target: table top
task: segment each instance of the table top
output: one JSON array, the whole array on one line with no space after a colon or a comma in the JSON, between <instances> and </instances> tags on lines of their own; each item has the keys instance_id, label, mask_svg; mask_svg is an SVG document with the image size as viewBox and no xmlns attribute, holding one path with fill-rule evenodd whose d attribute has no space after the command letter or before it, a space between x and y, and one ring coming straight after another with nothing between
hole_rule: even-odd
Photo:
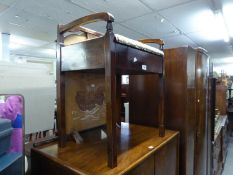
<instances>
[{"instance_id":1,"label":"table top","mask_svg":"<svg viewBox=\"0 0 233 175\"><path fill-rule=\"evenodd\" d=\"M111 169L107 167L107 140L105 139L91 143L87 143L77 144L73 142L69 141L64 148L59 148L57 142L34 149L36 152L41 154L49 159L78 173L79 174L102 174L100 175L106 174L110 175L119 174L123 174L130 170L136 166L145 159L154 153L161 148L161 147L177 137L179 133L175 131L166 130L165 137L159 137L159 133L158 128L147 127L139 125L130 124L122 123L119 136L118 143L118 164L116 168Z\"/></svg>"}]
</instances>

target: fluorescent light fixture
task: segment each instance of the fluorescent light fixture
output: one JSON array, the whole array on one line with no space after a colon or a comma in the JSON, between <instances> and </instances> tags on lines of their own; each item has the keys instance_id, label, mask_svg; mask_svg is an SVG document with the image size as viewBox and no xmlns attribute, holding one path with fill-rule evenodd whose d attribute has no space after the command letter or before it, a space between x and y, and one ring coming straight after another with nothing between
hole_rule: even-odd
<instances>
[{"instance_id":1,"label":"fluorescent light fixture","mask_svg":"<svg viewBox=\"0 0 233 175\"><path fill-rule=\"evenodd\" d=\"M229 35L227 29L227 27L225 21L223 17L223 15L221 11L216 11L215 14L216 28L217 26L218 32L220 32L222 36L222 38L223 38L225 42L229 42L230 38L229 40Z\"/></svg>"},{"instance_id":2,"label":"fluorescent light fixture","mask_svg":"<svg viewBox=\"0 0 233 175\"><path fill-rule=\"evenodd\" d=\"M229 35L232 37L233 37L233 3L228 4L230 3L223 5L223 15L226 21L226 24L228 28Z\"/></svg>"},{"instance_id":3,"label":"fluorescent light fixture","mask_svg":"<svg viewBox=\"0 0 233 175\"><path fill-rule=\"evenodd\" d=\"M223 40L226 42L230 41L229 40L229 36L223 16L220 10L215 13L213 13L213 11L209 9L208 9L200 12L196 15L194 23L199 26L200 26L199 31L197 31L200 36L200 38L211 41Z\"/></svg>"}]
</instances>

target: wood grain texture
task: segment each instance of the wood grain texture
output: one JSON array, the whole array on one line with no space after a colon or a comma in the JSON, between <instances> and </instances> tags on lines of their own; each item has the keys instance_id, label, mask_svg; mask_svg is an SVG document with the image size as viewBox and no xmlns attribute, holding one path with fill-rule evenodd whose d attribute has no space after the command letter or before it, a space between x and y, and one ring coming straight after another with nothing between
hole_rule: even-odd
<instances>
[{"instance_id":1,"label":"wood grain texture","mask_svg":"<svg viewBox=\"0 0 233 175\"><path fill-rule=\"evenodd\" d=\"M207 104L208 76L208 56L205 54L203 54L203 51L197 48L196 53L196 63L195 67L196 71L195 75L196 89L196 127L195 150L195 170L194 168L195 175L203 175L207 173L207 161L208 163L207 156L207 137L207 114L208 108L207 109Z\"/></svg>"},{"instance_id":2,"label":"wood grain texture","mask_svg":"<svg viewBox=\"0 0 233 175\"><path fill-rule=\"evenodd\" d=\"M216 79L211 77L209 78L208 79L208 101L207 124L207 156L208 154L207 161L207 175L212 175L213 173L213 144L212 144L214 140L214 135L215 117L215 105L216 83Z\"/></svg>"},{"instance_id":3,"label":"wood grain texture","mask_svg":"<svg viewBox=\"0 0 233 175\"><path fill-rule=\"evenodd\" d=\"M179 152L177 151L179 146L178 141L179 143L179 139L177 136L177 139L172 140L172 141L155 153L155 175L179 175L179 162L176 160L179 160ZM171 163L172 162L174 163Z\"/></svg>"},{"instance_id":4,"label":"wood grain texture","mask_svg":"<svg viewBox=\"0 0 233 175\"><path fill-rule=\"evenodd\" d=\"M120 78L116 74L116 55L113 41L114 35L112 31L112 27L110 25L107 34L106 32L105 49L105 81L106 105L107 127L107 138L108 136L107 142L108 164L109 167L113 168L117 166L117 149L116 145L117 141L117 122L120 117L120 100L119 102L120 94L120 88L117 88L119 82L121 84Z\"/></svg>"},{"instance_id":5,"label":"wood grain texture","mask_svg":"<svg viewBox=\"0 0 233 175\"><path fill-rule=\"evenodd\" d=\"M150 126L159 126L159 118L157 117L159 114L159 100L160 93L159 76L157 75L130 75L129 78L129 89L128 94L129 100L130 118L129 116L130 123L132 123Z\"/></svg>"},{"instance_id":6,"label":"wood grain texture","mask_svg":"<svg viewBox=\"0 0 233 175\"><path fill-rule=\"evenodd\" d=\"M65 86L64 73L62 73L62 69L61 64L62 66L61 59L61 49L59 43L63 43L64 41L64 37L60 35L59 31L57 34L57 52L56 71L56 87L57 97L56 101L57 105L57 122L59 138L59 146L63 147L65 146L66 138L66 121L64 117L62 116L65 116L65 108L62 107L63 104L64 106L65 100ZM59 25L58 27L58 32L59 30Z\"/></svg>"},{"instance_id":7,"label":"wood grain texture","mask_svg":"<svg viewBox=\"0 0 233 175\"><path fill-rule=\"evenodd\" d=\"M159 39L143 39L139 40L139 41L146 44L150 43L157 44L159 45L161 50L163 50L164 44L165 44L163 40Z\"/></svg>"},{"instance_id":8,"label":"wood grain texture","mask_svg":"<svg viewBox=\"0 0 233 175\"><path fill-rule=\"evenodd\" d=\"M153 74L157 73L158 74L162 74L163 68L163 57L143 51L120 44L116 44L116 49L117 57L116 64L117 72L119 72L122 74L149 74L147 73ZM144 66L145 68L142 67Z\"/></svg>"},{"instance_id":9,"label":"wood grain texture","mask_svg":"<svg viewBox=\"0 0 233 175\"><path fill-rule=\"evenodd\" d=\"M227 113L227 99L226 95L227 91L227 86L226 86L222 84L217 84L216 87L216 107L218 110L220 115L226 115Z\"/></svg>"},{"instance_id":10,"label":"wood grain texture","mask_svg":"<svg viewBox=\"0 0 233 175\"><path fill-rule=\"evenodd\" d=\"M105 63L104 56L104 42L105 38L104 37L100 37L100 38L93 39L82 42L64 47L62 47L62 54L61 52L62 60L62 71L69 71L95 69L104 69L104 61Z\"/></svg>"},{"instance_id":11,"label":"wood grain texture","mask_svg":"<svg viewBox=\"0 0 233 175\"><path fill-rule=\"evenodd\" d=\"M59 108L58 117L60 123L58 129L61 130L60 135L60 140L68 134L74 129L81 130L89 129L100 125L104 123L104 114L102 113L98 116L93 116L92 118L99 118L99 122L90 122L90 120L84 124L81 119L77 122L73 122L72 118L80 118L80 111L76 110L78 106L81 111L92 110L97 103L98 105L103 97L94 98L93 95L98 94L104 96L103 107L106 106L106 111L105 115L106 119L107 135L108 136L107 143L108 166L112 168L117 167L117 133L119 132L120 124L120 102L121 104L120 93L121 75L126 73L129 74L159 74L161 80L159 84L161 90L159 96L160 101L158 119L159 117L159 134L162 138L164 135L164 120L163 79L163 57L136 49L115 42L115 37L113 33L112 23L114 19L109 13L97 13L81 18L63 26L59 26L58 31L58 38L62 38L63 40L58 39L58 43L61 49L58 59L59 61L59 76L62 75L63 79L58 79L59 87L63 87L62 92L59 92L63 98L63 102L59 101ZM75 30L83 24L86 24L100 20L107 21L107 30L104 36L100 35L97 39L94 35L92 40L88 40L88 34L96 34L85 29L86 37L80 39L76 44L70 44L75 41L69 41L68 46L64 46L64 40L63 36L65 32ZM86 92L84 89L92 89L93 84L89 85L90 82L86 82L79 78L80 73L92 73L95 75L89 77L97 77L95 73L101 73L105 76L102 84L104 84L104 92L97 89L95 93ZM100 82L96 83L100 86ZM66 40L70 38L67 36ZM74 103L74 97L76 101ZM82 119L87 117L81 117Z\"/></svg>"},{"instance_id":12,"label":"wood grain texture","mask_svg":"<svg viewBox=\"0 0 233 175\"><path fill-rule=\"evenodd\" d=\"M165 113L165 125L169 128L176 130L179 130L181 134L180 139L180 175L193 175L194 167L194 147L195 125L195 88L195 51L192 49L187 47L178 48L170 49L165 50L165 90L165 104L166 108Z\"/></svg>"},{"instance_id":13,"label":"wood grain texture","mask_svg":"<svg viewBox=\"0 0 233 175\"><path fill-rule=\"evenodd\" d=\"M182 48L165 49L165 55L164 59L165 65L165 103L164 107L165 115L164 119L166 128L180 131L180 175L193 175L195 170L200 175L205 174L207 162L207 122L207 109L206 105L207 101L207 93L208 57L202 50L198 49L196 50L190 47L180 47ZM160 81L151 75L147 76L130 76L130 81L129 88L132 92L129 91L130 107L130 117L132 122L139 123L143 120L143 125L152 125L156 126L157 122L153 114L158 113L158 102L156 98L156 95L160 90L158 85ZM145 119L137 117L138 113L142 116L146 116ZM151 102L155 106L152 106L147 102ZM141 106L145 108L140 109Z\"/></svg>"},{"instance_id":14,"label":"wood grain texture","mask_svg":"<svg viewBox=\"0 0 233 175\"><path fill-rule=\"evenodd\" d=\"M56 143L32 150L32 159L33 175L42 174L55 174L59 172L65 172L69 175L70 174L83 174L87 175L91 174L100 175L107 175L127 174L131 170L143 162L143 161L152 156L158 151L163 149L166 145L170 144L171 145L166 149L171 151L171 156L175 158L175 153L176 145L170 146L178 142L178 132L167 130L164 137L159 137L158 129L149 127L145 127L137 125L122 123L121 131L117 141L119 141L117 145L118 149L118 166L112 169L108 168L107 163L107 151L106 153L107 139L91 142L93 143L81 144L76 144L72 142L68 142L66 148L59 148ZM172 160L168 160L170 161L173 167L176 161ZM147 148L152 145L151 149ZM160 160L163 161L164 157ZM163 151L164 154L167 151ZM168 159L165 157L166 161ZM43 168L41 167L43 164Z\"/></svg>"},{"instance_id":15,"label":"wood grain texture","mask_svg":"<svg viewBox=\"0 0 233 175\"><path fill-rule=\"evenodd\" d=\"M71 30L76 27L87 24L92 23L97 21L101 21L112 22L114 21L114 17L109 13L105 12L100 12L102 13L97 13L88 15L73 21L65 25L60 26L59 32L62 33L64 33L70 30Z\"/></svg>"},{"instance_id":16,"label":"wood grain texture","mask_svg":"<svg viewBox=\"0 0 233 175\"><path fill-rule=\"evenodd\" d=\"M66 134L70 134L74 131L80 131L89 129L106 124L106 113L105 86L104 82L105 78L103 74L84 73L70 72L65 72L65 87L66 85L65 94L65 98L66 96L65 102L63 105L65 109L66 123Z\"/></svg>"},{"instance_id":17,"label":"wood grain texture","mask_svg":"<svg viewBox=\"0 0 233 175\"><path fill-rule=\"evenodd\" d=\"M155 173L155 159L154 155L152 155L146 159L140 164L137 166L132 170L125 174L128 175L154 175Z\"/></svg>"}]
</instances>

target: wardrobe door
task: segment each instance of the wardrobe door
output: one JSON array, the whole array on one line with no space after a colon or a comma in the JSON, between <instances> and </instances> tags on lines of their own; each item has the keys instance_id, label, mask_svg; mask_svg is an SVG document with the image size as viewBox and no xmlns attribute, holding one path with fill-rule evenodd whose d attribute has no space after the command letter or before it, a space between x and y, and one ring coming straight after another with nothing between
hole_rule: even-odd
<instances>
[{"instance_id":1,"label":"wardrobe door","mask_svg":"<svg viewBox=\"0 0 233 175\"><path fill-rule=\"evenodd\" d=\"M206 175L207 169L207 117L207 92L208 78L207 80L208 72L208 56L206 55L202 52L198 50L197 49L196 58L196 75L195 73L196 79L196 128L195 149L195 167L194 171L195 175Z\"/></svg>"}]
</instances>

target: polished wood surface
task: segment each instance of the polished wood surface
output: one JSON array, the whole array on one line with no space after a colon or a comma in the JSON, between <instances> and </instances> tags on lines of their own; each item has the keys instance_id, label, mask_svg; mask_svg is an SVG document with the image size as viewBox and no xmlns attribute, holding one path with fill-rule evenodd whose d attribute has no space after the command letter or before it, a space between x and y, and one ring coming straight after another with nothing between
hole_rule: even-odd
<instances>
[{"instance_id":1,"label":"polished wood surface","mask_svg":"<svg viewBox=\"0 0 233 175\"><path fill-rule=\"evenodd\" d=\"M101 37L99 38L93 39L82 42L72 45L64 47L62 47L62 53L61 51L62 61L62 71L80 70L95 69L104 69L105 65L104 54L105 54L104 49L104 45L105 37Z\"/></svg>"},{"instance_id":2,"label":"polished wood surface","mask_svg":"<svg viewBox=\"0 0 233 175\"><path fill-rule=\"evenodd\" d=\"M156 75L130 75L129 78L129 89L128 93L129 103L129 112L130 118L129 116L130 123L140 124L150 126L158 126L159 124L159 119L155 116L158 116L159 103L159 99L158 97L160 93L159 90L159 77Z\"/></svg>"},{"instance_id":3,"label":"polished wood surface","mask_svg":"<svg viewBox=\"0 0 233 175\"><path fill-rule=\"evenodd\" d=\"M151 175L155 174L155 159L154 155L151 155L149 158L145 159L142 163L137 166L132 170L127 173L127 175Z\"/></svg>"},{"instance_id":4,"label":"polished wood surface","mask_svg":"<svg viewBox=\"0 0 233 175\"><path fill-rule=\"evenodd\" d=\"M227 91L227 86L222 84L217 84L216 87L216 108L217 108L220 115L226 115L227 113L227 95L226 97Z\"/></svg>"},{"instance_id":5,"label":"polished wood surface","mask_svg":"<svg viewBox=\"0 0 233 175\"><path fill-rule=\"evenodd\" d=\"M56 87L57 97L56 101L57 105L57 123L59 139L59 145L60 147L64 147L66 142L66 118L61 116L65 116L65 109L63 106L65 103L65 82L64 75L65 73L60 70L62 70L61 55L61 50L60 43L64 43L64 36L59 34L61 33L59 31L59 27L58 25L57 32L57 50L56 54L57 58L56 65Z\"/></svg>"},{"instance_id":6,"label":"polished wood surface","mask_svg":"<svg viewBox=\"0 0 233 175\"><path fill-rule=\"evenodd\" d=\"M171 141L169 144L167 144L165 148L160 149L156 154L155 152L155 175L179 175L179 139ZM177 163L171 163L171 161Z\"/></svg>"},{"instance_id":7,"label":"polished wood surface","mask_svg":"<svg viewBox=\"0 0 233 175\"><path fill-rule=\"evenodd\" d=\"M161 50L163 50L164 44L165 44L163 40L159 39L143 39L139 40L139 41L146 44L151 43L158 44L159 45Z\"/></svg>"},{"instance_id":8,"label":"polished wood surface","mask_svg":"<svg viewBox=\"0 0 233 175\"><path fill-rule=\"evenodd\" d=\"M102 12L101 13L97 13L88 15L73 21L65 25L61 25L59 31L61 33L63 33L73 29L73 28L78 27L82 25L88 24L93 22L100 21L112 22L114 21L114 17L110 13Z\"/></svg>"},{"instance_id":9,"label":"polished wood surface","mask_svg":"<svg viewBox=\"0 0 233 175\"><path fill-rule=\"evenodd\" d=\"M121 72L121 74L144 74L148 73L153 74L157 73L158 74L162 74L163 68L163 57L158 55L153 54L133 48L120 44L116 43L116 50L117 54L116 67L118 72Z\"/></svg>"},{"instance_id":10,"label":"polished wood surface","mask_svg":"<svg viewBox=\"0 0 233 175\"><path fill-rule=\"evenodd\" d=\"M209 170L205 169L210 162L207 158L209 156L207 149L207 140L211 138L207 136L207 126L212 127L207 124L207 91L208 85L207 81L208 71L208 57L202 49L194 49L190 47L180 47L182 48L165 49L165 56L164 60L165 64L165 104L164 108L165 114L164 120L167 128L180 131L180 175L204 175ZM158 81L154 75L149 75L147 76L130 76L130 81L129 88L131 92L129 90L130 120L134 123L139 123L141 122L145 125L156 125L158 121L155 119L154 114L158 113L157 107L159 103L156 98L156 92L159 93L159 89L156 81ZM147 101L151 101L154 106L147 104ZM138 113L142 116L147 116L144 118L139 118ZM156 90L152 92L154 88ZM145 106L146 110L143 110Z\"/></svg>"},{"instance_id":11,"label":"polished wood surface","mask_svg":"<svg viewBox=\"0 0 233 175\"><path fill-rule=\"evenodd\" d=\"M180 131L180 175L194 175L194 156L196 129L196 101L195 92L196 94L195 85L195 66L196 62L195 58L196 54L195 50L189 47L180 47L182 48L166 49L165 52L165 104L166 108L165 113L165 124L168 128Z\"/></svg>"},{"instance_id":12,"label":"polished wood surface","mask_svg":"<svg viewBox=\"0 0 233 175\"><path fill-rule=\"evenodd\" d=\"M67 174L92 174L99 175L110 174L108 175L126 174L138 166L144 166L143 162L152 159L151 156L155 156L155 164L157 169L156 172L162 171L164 172L175 171L171 174L178 175L178 161L177 163L178 155L177 151L178 149L178 132L167 130L164 137L158 137L158 129L150 127L145 127L137 125L122 123L120 135L118 139L119 141L117 145L118 149L118 166L112 169L108 168L107 163L107 154L105 149L107 144L106 139L97 141L98 140L82 144L76 144L72 142L68 142L66 148L59 148L56 143L38 148L32 150L32 175L43 174L56 174L56 172L67 172ZM163 164L170 165L171 170L165 170L165 167L159 167ZM151 163L144 165L151 167ZM165 173L155 175L168 175ZM168 157L163 155L167 155L166 152L168 152Z\"/></svg>"},{"instance_id":13,"label":"polished wood surface","mask_svg":"<svg viewBox=\"0 0 233 175\"><path fill-rule=\"evenodd\" d=\"M207 113L208 109L207 104L208 95L207 97L208 83L208 55L204 53L202 49L197 49L196 52L196 63L195 67L196 71L195 73L196 91L196 128L195 149L195 166L194 171L195 175L205 175L207 172L207 164L208 160L207 158L211 155L207 155L207 140L211 139L207 137Z\"/></svg>"},{"instance_id":14,"label":"polished wood surface","mask_svg":"<svg viewBox=\"0 0 233 175\"><path fill-rule=\"evenodd\" d=\"M208 107L207 124L207 154L209 155L207 158L207 175L213 175L213 147L214 137L215 127L214 129L215 123L215 106L216 88L216 79L212 77L209 77L208 81Z\"/></svg>"},{"instance_id":15,"label":"polished wood surface","mask_svg":"<svg viewBox=\"0 0 233 175\"><path fill-rule=\"evenodd\" d=\"M74 129L81 130L89 129L92 127L97 127L105 122L102 119L95 123L94 121L89 124L83 124L83 121L76 126L70 126L79 122L72 122L76 119L82 117L77 110L77 106L84 112L91 110L95 105L100 103L100 99L102 107L106 106L105 115L101 115L101 117L95 116L91 118L106 118L107 144L108 166L112 168L117 167L117 132L119 132L120 124L121 88L121 75L126 73L134 75L138 74L142 75L147 74L155 74L159 75L159 85L160 93L158 97L160 102L158 107L159 111L155 118L158 117L159 136L163 137L165 132L164 121L164 85L163 76L164 72L163 63L163 56L132 48L126 45L118 43L115 40L112 24L114 20L111 14L105 13L96 13L76 20L66 25L62 25L58 27L58 43L59 47L57 76L58 90L58 127L60 139L59 140L60 146L65 146L67 138ZM100 20L108 22L107 23L105 36L95 37L89 39L70 45L65 45L63 36L70 37L63 34L69 31L74 31L82 25L98 21ZM91 87L96 84L87 81L81 85L78 77L83 73L93 73L94 75L89 77L95 77L95 75L101 73L103 80L102 85L104 85L103 91L90 94L87 87ZM88 37L88 30L85 31ZM93 94L100 94L97 97ZM76 100L74 103L74 94Z\"/></svg>"}]
</instances>

